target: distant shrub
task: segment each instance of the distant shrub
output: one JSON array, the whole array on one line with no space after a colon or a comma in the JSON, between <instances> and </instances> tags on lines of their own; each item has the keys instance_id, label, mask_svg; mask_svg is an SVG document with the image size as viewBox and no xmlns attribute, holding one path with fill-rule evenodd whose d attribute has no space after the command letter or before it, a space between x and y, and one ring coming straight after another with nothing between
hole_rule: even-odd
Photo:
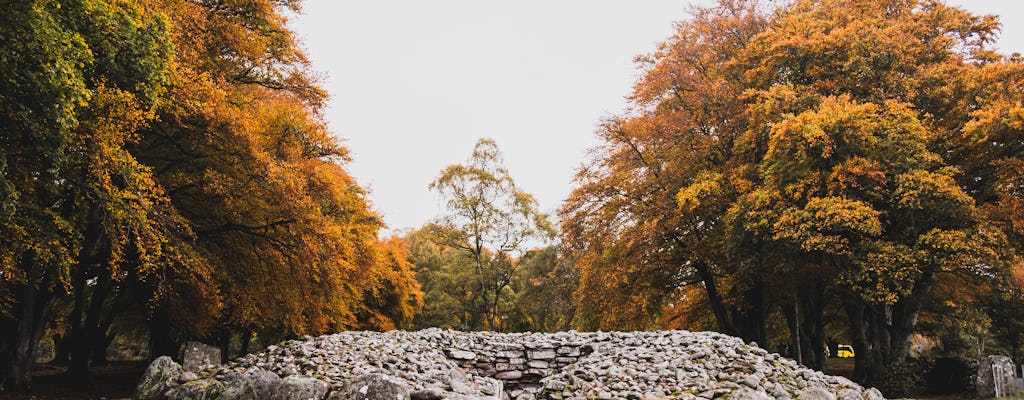
<instances>
[{"instance_id":1,"label":"distant shrub","mask_svg":"<svg viewBox=\"0 0 1024 400\"><path fill-rule=\"evenodd\" d=\"M879 373L877 377L876 386L884 394L886 398L902 398L910 396L919 392L923 385L925 380L925 371L930 370L931 361L924 358L908 358L907 360L891 363L884 367Z\"/></svg>"}]
</instances>

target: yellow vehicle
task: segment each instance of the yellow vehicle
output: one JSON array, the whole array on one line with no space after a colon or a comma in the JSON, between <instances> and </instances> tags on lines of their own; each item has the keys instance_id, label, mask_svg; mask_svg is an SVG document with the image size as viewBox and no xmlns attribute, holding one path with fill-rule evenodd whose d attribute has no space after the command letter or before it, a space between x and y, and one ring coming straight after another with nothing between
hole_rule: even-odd
<instances>
[{"instance_id":1,"label":"yellow vehicle","mask_svg":"<svg viewBox=\"0 0 1024 400\"><path fill-rule=\"evenodd\" d=\"M855 357L855 353L851 345L838 345L836 357L841 358L851 358Z\"/></svg>"}]
</instances>

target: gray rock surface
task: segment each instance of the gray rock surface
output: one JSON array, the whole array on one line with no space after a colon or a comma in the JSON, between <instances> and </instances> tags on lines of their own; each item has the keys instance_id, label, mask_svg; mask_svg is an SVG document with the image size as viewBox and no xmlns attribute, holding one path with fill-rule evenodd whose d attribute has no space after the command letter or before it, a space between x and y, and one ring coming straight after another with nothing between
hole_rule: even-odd
<instances>
[{"instance_id":1,"label":"gray rock surface","mask_svg":"<svg viewBox=\"0 0 1024 400\"><path fill-rule=\"evenodd\" d=\"M384 374L368 374L353 379L342 386L340 390L336 391L330 395L329 400L409 400L411 389L403 383ZM442 392L439 391L433 394L443 396Z\"/></svg>"},{"instance_id":2,"label":"gray rock surface","mask_svg":"<svg viewBox=\"0 0 1024 400\"><path fill-rule=\"evenodd\" d=\"M222 378L226 383L224 389L216 400L238 400L261 399L267 398L273 389L281 380L279 376L271 372L255 368L240 374L227 375Z\"/></svg>"},{"instance_id":3,"label":"gray rock surface","mask_svg":"<svg viewBox=\"0 0 1024 400\"><path fill-rule=\"evenodd\" d=\"M187 371L198 371L207 367L221 364L221 348L194 341L189 341L184 344L180 351L180 358L182 361L182 367Z\"/></svg>"},{"instance_id":4,"label":"gray rock surface","mask_svg":"<svg viewBox=\"0 0 1024 400\"><path fill-rule=\"evenodd\" d=\"M320 400L326 397L330 387L327 383L319 379L307 377L295 376L289 376L278 382L271 390L270 399L281 400Z\"/></svg>"},{"instance_id":5,"label":"gray rock surface","mask_svg":"<svg viewBox=\"0 0 1024 400\"><path fill-rule=\"evenodd\" d=\"M523 333L463 332L429 329L420 331L349 332L284 342L225 364L198 371L196 381L213 379L223 384L218 399L264 398L303 399L410 399L414 400L459 399L713 399L732 398L746 400L885 400L877 390L863 388L844 378L825 375L732 337L716 333L679 331L639 332L597 332Z\"/></svg>"},{"instance_id":6,"label":"gray rock surface","mask_svg":"<svg viewBox=\"0 0 1024 400\"><path fill-rule=\"evenodd\" d=\"M179 385L179 378L184 372L182 367L167 356L162 356L153 361L147 368L135 391L135 399L140 400L155 400L162 399L164 394L172 388Z\"/></svg>"},{"instance_id":7,"label":"gray rock surface","mask_svg":"<svg viewBox=\"0 0 1024 400\"><path fill-rule=\"evenodd\" d=\"M975 387L979 398L985 398L1009 396L1016 390L1015 383L1015 367L1012 361L1009 357L996 355L992 355L984 358L979 361L978 368L976 375Z\"/></svg>"},{"instance_id":8,"label":"gray rock surface","mask_svg":"<svg viewBox=\"0 0 1024 400\"><path fill-rule=\"evenodd\" d=\"M171 389L165 394L165 398L169 400L215 400L221 393L225 384L212 378L205 378L191 381Z\"/></svg>"},{"instance_id":9,"label":"gray rock surface","mask_svg":"<svg viewBox=\"0 0 1024 400\"><path fill-rule=\"evenodd\" d=\"M837 400L834 394L828 390L820 387L813 387L801 391L797 397L798 400Z\"/></svg>"}]
</instances>

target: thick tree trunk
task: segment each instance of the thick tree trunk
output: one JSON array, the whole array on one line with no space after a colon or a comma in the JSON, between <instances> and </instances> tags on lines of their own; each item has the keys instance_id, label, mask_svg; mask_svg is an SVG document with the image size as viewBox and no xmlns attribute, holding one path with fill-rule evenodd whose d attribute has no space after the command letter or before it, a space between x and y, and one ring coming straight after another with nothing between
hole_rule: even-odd
<instances>
[{"instance_id":1,"label":"thick tree trunk","mask_svg":"<svg viewBox=\"0 0 1024 400\"><path fill-rule=\"evenodd\" d=\"M800 310L803 318L801 324L802 332L801 336L802 340L801 347L803 354L804 365L819 371L824 370L826 336L824 330L824 321L823 317L825 300L823 287L810 287L798 291L798 295L801 305Z\"/></svg>"},{"instance_id":2,"label":"thick tree trunk","mask_svg":"<svg viewBox=\"0 0 1024 400\"><path fill-rule=\"evenodd\" d=\"M34 285L21 285L13 290L17 303L13 306L12 314L16 318L9 320L0 320L0 391L24 389L31 388L31 371L34 364L36 353L36 347L43 333L43 329L52 305L52 295L48 290L35 287Z\"/></svg>"},{"instance_id":3,"label":"thick tree trunk","mask_svg":"<svg viewBox=\"0 0 1024 400\"><path fill-rule=\"evenodd\" d=\"M85 318L79 329L80 334L73 338L68 373L79 376L88 374L88 368L96 351L97 344L104 344L105 347L107 333L101 322L104 305L112 290L113 282L107 271L101 271L92 292Z\"/></svg>"},{"instance_id":4,"label":"thick tree trunk","mask_svg":"<svg viewBox=\"0 0 1024 400\"><path fill-rule=\"evenodd\" d=\"M747 342L756 342L760 344L766 343L766 326L767 313L765 303L764 289L759 282L755 282L753 287L747 289L740 295L743 300L742 306L732 312L733 321L732 325L736 331L735 335Z\"/></svg>"},{"instance_id":5,"label":"thick tree trunk","mask_svg":"<svg viewBox=\"0 0 1024 400\"><path fill-rule=\"evenodd\" d=\"M243 329L241 334L241 338L240 349L238 356L240 357L248 354L251 341L253 333L251 329Z\"/></svg>"},{"instance_id":6,"label":"thick tree trunk","mask_svg":"<svg viewBox=\"0 0 1024 400\"><path fill-rule=\"evenodd\" d=\"M117 294L112 301L106 314L102 319L99 324L92 328L93 332L91 333L92 341L92 361L94 365L105 365L109 364L106 354L108 348L116 337L116 333L111 330L113 323L116 318L127 306L126 301L125 290L122 286L117 292Z\"/></svg>"},{"instance_id":7,"label":"thick tree trunk","mask_svg":"<svg viewBox=\"0 0 1024 400\"><path fill-rule=\"evenodd\" d=\"M87 310L86 305L90 289L88 283L90 278L95 276L94 265L98 260L96 253L100 246L102 234L100 221L101 215L98 207L93 207L89 215L84 237L83 246L77 257L77 262L71 271L74 275L72 289L74 293L74 303L72 312L69 317L70 331L66 334L65 341L66 350L69 356L68 363L68 374L82 376L88 373L88 362L91 356L92 344L90 338L90 327L96 323L89 323L96 318L94 310L97 306L97 297L105 298L109 283L109 277L100 271L98 282L92 290L92 299Z\"/></svg>"},{"instance_id":8,"label":"thick tree trunk","mask_svg":"<svg viewBox=\"0 0 1024 400\"><path fill-rule=\"evenodd\" d=\"M852 345L855 355L855 366L853 378L854 381L867 384L871 379L870 369L877 363L874 359L874 351L869 340L869 334L868 319L865 313L865 305L858 299L850 299L848 298L843 301L844 309L847 315L850 326Z\"/></svg>"},{"instance_id":9,"label":"thick tree trunk","mask_svg":"<svg viewBox=\"0 0 1024 400\"><path fill-rule=\"evenodd\" d=\"M67 334L64 335L54 334L53 339L55 350L55 356L52 362L54 364L65 365L68 363L70 355L70 347L67 338Z\"/></svg>"},{"instance_id":10,"label":"thick tree trunk","mask_svg":"<svg viewBox=\"0 0 1024 400\"><path fill-rule=\"evenodd\" d=\"M722 297L718 289L714 274L706 263L700 259L692 263L694 267L703 282L708 299L719 328L721 332L735 336L739 336L729 317Z\"/></svg>"},{"instance_id":11,"label":"thick tree trunk","mask_svg":"<svg viewBox=\"0 0 1024 400\"><path fill-rule=\"evenodd\" d=\"M227 363L230 358L230 345L232 334L231 330L227 328L224 328L219 331L217 341L221 351L221 363Z\"/></svg>"},{"instance_id":12,"label":"thick tree trunk","mask_svg":"<svg viewBox=\"0 0 1024 400\"><path fill-rule=\"evenodd\" d=\"M92 354L91 360L93 365L109 365L109 360L107 356L107 349L116 337L115 333L108 334L100 333L93 336L92 344L91 348Z\"/></svg>"},{"instance_id":13,"label":"thick tree trunk","mask_svg":"<svg viewBox=\"0 0 1024 400\"><path fill-rule=\"evenodd\" d=\"M180 343L171 334L171 330L169 318L165 312L159 311L153 314L149 322L149 353L150 361L165 355L177 359Z\"/></svg>"}]
</instances>

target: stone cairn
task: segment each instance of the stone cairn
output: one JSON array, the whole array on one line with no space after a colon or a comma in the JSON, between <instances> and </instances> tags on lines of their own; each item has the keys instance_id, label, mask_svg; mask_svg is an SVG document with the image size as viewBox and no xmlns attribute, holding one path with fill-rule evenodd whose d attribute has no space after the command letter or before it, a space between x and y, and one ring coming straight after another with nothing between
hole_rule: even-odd
<instances>
[{"instance_id":1,"label":"stone cairn","mask_svg":"<svg viewBox=\"0 0 1024 400\"><path fill-rule=\"evenodd\" d=\"M524 333L464 332L429 329L420 331L350 332L283 342L225 364L185 368L164 356L151 363L138 387L135 398L142 400L216 399L221 400L248 399L318 400L363 399L397 400L478 399L611 399L634 400L663 399L722 400L885 400L876 389L865 389L844 378L825 375L736 338L716 333L679 331L639 332L596 332ZM192 357L212 364L212 357Z\"/></svg>"}]
</instances>

